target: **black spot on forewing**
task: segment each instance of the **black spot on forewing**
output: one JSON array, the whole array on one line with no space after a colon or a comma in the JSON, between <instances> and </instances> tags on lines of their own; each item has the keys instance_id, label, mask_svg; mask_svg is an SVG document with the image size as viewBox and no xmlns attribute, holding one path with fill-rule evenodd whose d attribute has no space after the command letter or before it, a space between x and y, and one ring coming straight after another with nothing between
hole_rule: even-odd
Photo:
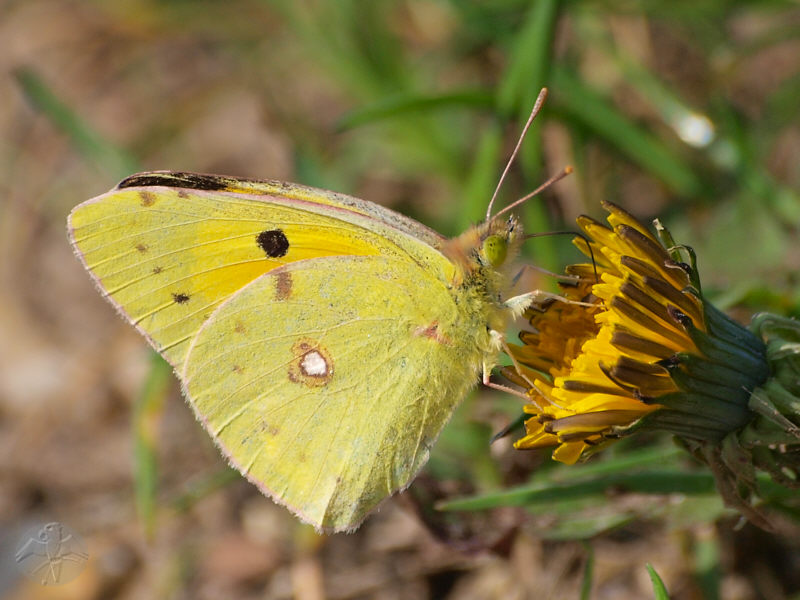
<instances>
[{"instance_id":1,"label":"black spot on forewing","mask_svg":"<svg viewBox=\"0 0 800 600\"><path fill-rule=\"evenodd\" d=\"M286 255L289 248L289 242L284 232L280 229L264 230L256 236L258 246L271 258L278 258Z\"/></svg>"},{"instance_id":2,"label":"black spot on forewing","mask_svg":"<svg viewBox=\"0 0 800 600\"><path fill-rule=\"evenodd\" d=\"M133 175L123 180L117 185L117 189L122 189L136 187L151 187L158 186L212 191L225 190L228 186L228 182L225 178L217 176L182 172L150 172Z\"/></svg>"},{"instance_id":3,"label":"black spot on forewing","mask_svg":"<svg viewBox=\"0 0 800 600\"><path fill-rule=\"evenodd\" d=\"M141 253L146 253L148 250L148 246L145 244L140 243L135 246L136 250Z\"/></svg>"},{"instance_id":4,"label":"black spot on forewing","mask_svg":"<svg viewBox=\"0 0 800 600\"><path fill-rule=\"evenodd\" d=\"M190 297L188 294L182 293L173 293L172 296L175 303L181 304L185 303L189 301Z\"/></svg>"},{"instance_id":5,"label":"black spot on forewing","mask_svg":"<svg viewBox=\"0 0 800 600\"><path fill-rule=\"evenodd\" d=\"M156 196L153 192L145 191L140 191L139 194L141 201L141 205L145 207L149 207L153 205L156 200Z\"/></svg>"},{"instance_id":6,"label":"black spot on forewing","mask_svg":"<svg viewBox=\"0 0 800 600\"><path fill-rule=\"evenodd\" d=\"M160 274L163 270L164 269L160 266L157 266L152 269L152 273L155 274Z\"/></svg>"}]
</instances>

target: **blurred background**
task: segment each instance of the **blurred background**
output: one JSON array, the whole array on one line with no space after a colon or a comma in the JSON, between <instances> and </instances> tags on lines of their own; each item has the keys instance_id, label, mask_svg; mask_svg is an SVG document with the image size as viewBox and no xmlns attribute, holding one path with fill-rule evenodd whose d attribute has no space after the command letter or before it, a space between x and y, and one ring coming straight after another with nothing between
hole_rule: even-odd
<instances>
[{"instance_id":1,"label":"blurred background","mask_svg":"<svg viewBox=\"0 0 800 600\"><path fill-rule=\"evenodd\" d=\"M563 468L543 453L514 452L509 438L489 446L490 437L520 415L520 400L480 390L464 403L439 441L431 463L408 492L389 501L353 535L318 536L229 470L181 397L177 383L139 337L99 295L67 245L64 220L71 208L140 169L173 169L290 180L343 192L393 207L449 235L480 218L541 86L552 93L502 191L502 203L517 199L569 163L576 173L524 206L527 231L568 230L580 212L602 218L599 200L613 200L644 220L660 216L678 240L697 249L706 294L744 320L757 309L800 315L800 160L800 6L796 1L504 0L493 2L462 0L291 1L277 0L1 0L0 10L0 596L17 599L262 598L654 598L646 566L654 566L675 598L800 598L800 540L761 532L722 507L709 474L664 438L618 444L584 465ZM85 540L90 560L75 581L48 587L22 576L13 558L25 530L55 520ZM525 260L556 271L578 257L566 236L531 240ZM553 280L540 275L531 285L552 289Z\"/></svg>"}]
</instances>

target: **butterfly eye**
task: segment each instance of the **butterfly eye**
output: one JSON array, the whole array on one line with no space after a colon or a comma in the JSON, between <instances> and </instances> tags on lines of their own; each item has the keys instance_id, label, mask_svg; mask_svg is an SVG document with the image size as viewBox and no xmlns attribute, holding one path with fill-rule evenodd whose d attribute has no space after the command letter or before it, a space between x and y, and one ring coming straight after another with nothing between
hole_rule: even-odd
<instances>
[{"instance_id":1,"label":"butterfly eye","mask_svg":"<svg viewBox=\"0 0 800 600\"><path fill-rule=\"evenodd\" d=\"M507 241L504 237L497 235L489 235L483 242L482 249L484 258L494 267L500 266L505 260L507 255L508 245Z\"/></svg>"}]
</instances>

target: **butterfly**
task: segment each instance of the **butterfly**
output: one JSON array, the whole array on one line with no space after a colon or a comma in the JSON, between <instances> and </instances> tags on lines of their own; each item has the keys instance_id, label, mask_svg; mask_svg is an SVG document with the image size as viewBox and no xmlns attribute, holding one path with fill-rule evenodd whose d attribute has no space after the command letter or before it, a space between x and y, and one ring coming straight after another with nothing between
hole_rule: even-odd
<instances>
[{"instance_id":1,"label":"butterfly","mask_svg":"<svg viewBox=\"0 0 800 600\"><path fill-rule=\"evenodd\" d=\"M510 296L510 266L523 238L517 218L494 215L451 240L389 208L341 194L282 182L165 171L131 175L109 192L78 205L68 217L69 240L102 293L174 368L193 411L232 465L263 492L321 531L352 531L383 499L408 486L429 457L430 449L459 402L481 378L486 384L498 358L507 324L527 307L533 295Z\"/></svg>"}]
</instances>

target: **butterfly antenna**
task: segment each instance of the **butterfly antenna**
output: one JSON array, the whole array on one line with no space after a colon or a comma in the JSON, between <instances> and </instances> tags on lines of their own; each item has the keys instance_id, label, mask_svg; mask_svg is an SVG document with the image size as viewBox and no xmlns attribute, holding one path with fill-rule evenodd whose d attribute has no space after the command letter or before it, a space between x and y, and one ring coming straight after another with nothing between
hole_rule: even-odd
<instances>
[{"instance_id":1,"label":"butterfly antenna","mask_svg":"<svg viewBox=\"0 0 800 600\"><path fill-rule=\"evenodd\" d=\"M525 263L512 281L512 283L516 285L524 272L527 270L532 270L538 272L556 280L565 282L576 283L580 281L580 277L575 275L559 274L536 265L526 264Z\"/></svg>"},{"instance_id":2,"label":"butterfly antenna","mask_svg":"<svg viewBox=\"0 0 800 600\"><path fill-rule=\"evenodd\" d=\"M597 270L597 264L595 259L591 241L587 236L580 232L565 230L567 231L556 231L527 234L523 236L524 240L541 237L556 235L571 235L579 237L585 242L589 253L593 268L596 283L599 282L599 276ZM559 276L554 274L550 274L566 280L572 278L571 276ZM543 272L548 273L547 271L528 265L530 268L534 268Z\"/></svg>"},{"instance_id":3,"label":"butterfly antenna","mask_svg":"<svg viewBox=\"0 0 800 600\"><path fill-rule=\"evenodd\" d=\"M492 218L494 219L514 209L514 208L540 193L549 187L567 176L573 172L573 167L567 166L559 173L551 177L533 191L500 210Z\"/></svg>"},{"instance_id":4,"label":"butterfly antenna","mask_svg":"<svg viewBox=\"0 0 800 600\"><path fill-rule=\"evenodd\" d=\"M535 102L530 115L522 131L515 148L510 157L500 178L488 205L486 215L487 222L490 217L494 202L505 179L509 170L519 152L522 143L532 122L540 111L543 104L547 96L548 92L547 88L542 88Z\"/></svg>"}]
</instances>

